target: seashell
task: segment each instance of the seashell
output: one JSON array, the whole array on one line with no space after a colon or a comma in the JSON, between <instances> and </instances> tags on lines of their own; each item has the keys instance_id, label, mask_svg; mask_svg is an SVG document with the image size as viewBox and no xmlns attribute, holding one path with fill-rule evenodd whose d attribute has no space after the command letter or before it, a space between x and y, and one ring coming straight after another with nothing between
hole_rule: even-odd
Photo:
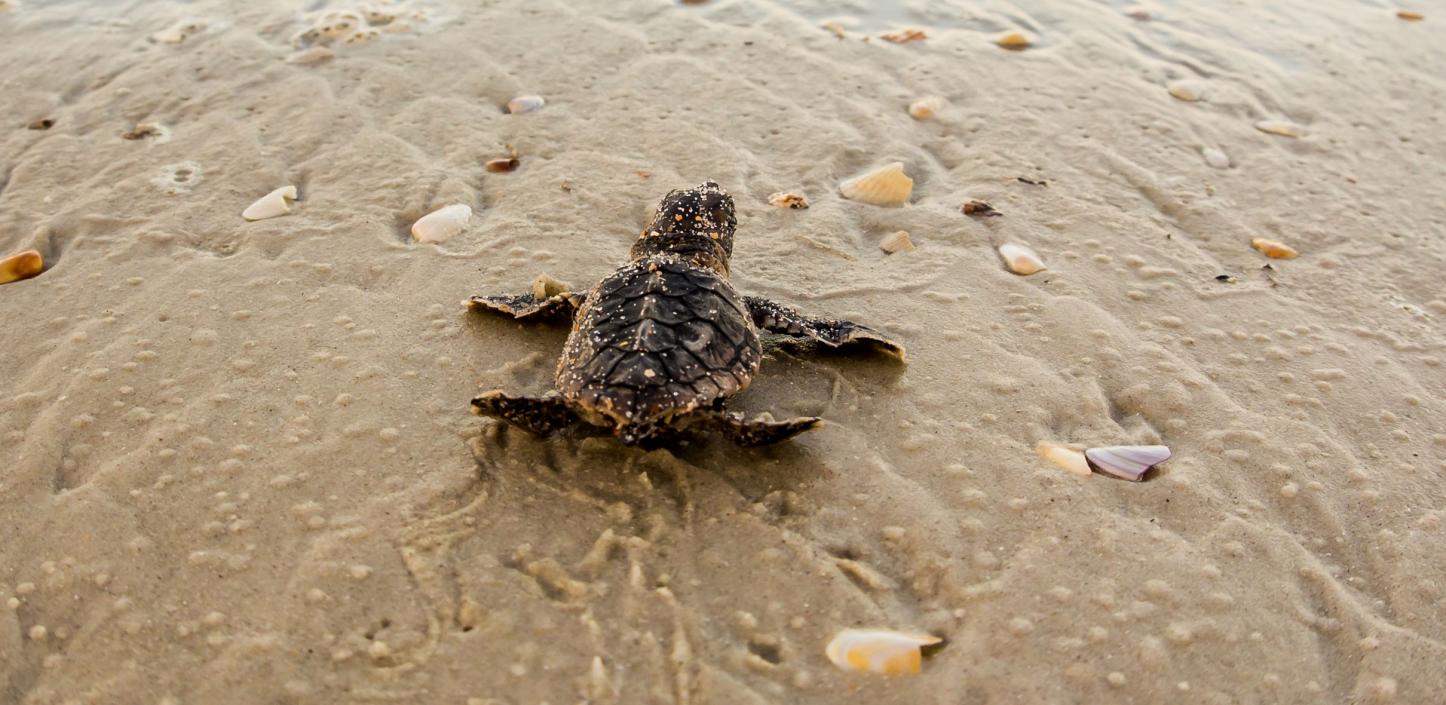
<instances>
[{"instance_id":1,"label":"seashell","mask_svg":"<svg viewBox=\"0 0 1446 705\"><path fill-rule=\"evenodd\" d=\"M999 246L998 251L1009 271L1021 275L1029 275L1047 269L1040 256L1027 246L1010 243Z\"/></svg>"},{"instance_id":2,"label":"seashell","mask_svg":"<svg viewBox=\"0 0 1446 705\"><path fill-rule=\"evenodd\" d=\"M539 110L545 105L545 101L541 96L535 95L524 95L513 98L506 105L506 111L510 114L517 114L533 112Z\"/></svg>"},{"instance_id":3,"label":"seashell","mask_svg":"<svg viewBox=\"0 0 1446 705\"><path fill-rule=\"evenodd\" d=\"M1291 259L1296 257L1298 253L1294 248L1279 242L1261 238L1256 238L1251 241L1251 246L1258 251L1270 258L1287 259Z\"/></svg>"},{"instance_id":4,"label":"seashell","mask_svg":"<svg viewBox=\"0 0 1446 705\"><path fill-rule=\"evenodd\" d=\"M996 36L993 41L1000 47L1011 50L1022 50L1030 46L1033 42L1032 38L1027 34L1021 31L1008 31Z\"/></svg>"},{"instance_id":5,"label":"seashell","mask_svg":"<svg viewBox=\"0 0 1446 705\"><path fill-rule=\"evenodd\" d=\"M1148 21L1152 18L1152 14L1148 8L1142 6L1136 5L1125 8L1123 12L1127 16L1137 21Z\"/></svg>"},{"instance_id":6,"label":"seashell","mask_svg":"<svg viewBox=\"0 0 1446 705\"><path fill-rule=\"evenodd\" d=\"M532 295L536 301L543 301L555 295L570 293L570 288L567 284L556 279L545 273L541 273L535 278L531 286Z\"/></svg>"},{"instance_id":7,"label":"seashell","mask_svg":"<svg viewBox=\"0 0 1446 705\"><path fill-rule=\"evenodd\" d=\"M1036 452L1042 457L1072 473L1083 477L1087 477L1092 473L1084 453L1059 444L1047 441L1040 441L1036 447Z\"/></svg>"},{"instance_id":8,"label":"seashell","mask_svg":"<svg viewBox=\"0 0 1446 705\"><path fill-rule=\"evenodd\" d=\"M821 27L832 33L839 39L846 39L846 31L843 25L839 22L835 20L830 20L822 23Z\"/></svg>"},{"instance_id":9,"label":"seashell","mask_svg":"<svg viewBox=\"0 0 1446 705\"><path fill-rule=\"evenodd\" d=\"M908 109L909 114L914 118L921 121L933 119L943 107L944 103L942 99L936 96L929 96L920 99L912 103Z\"/></svg>"},{"instance_id":10,"label":"seashell","mask_svg":"<svg viewBox=\"0 0 1446 705\"><path fill-rule=\"evenodd\" d=\"M1205 90L1205 83L1194 79L1183 79L1181 80L1173 81L1167 84L1167 90L1170 95L1180 100L1191 102L1198 101L1202 98Z\"/></svg>"},{"instance_id":11,"label":"seashell","mask_svg":"<svg viewBox=\"0 0 1446 705\"><path fill-rule=\"evenodd\" d=\"M188 37L205 31L206 23L196 20L182 20L168 28L150 35L151 41L160 43L173 44L179 44L185 41Z\"/></svg>"},{"instance_id":12,"label":"seashell","mask_svg":"<svg viewBox=\"0 0 1446 705\"><path fill-rule=\"evenodd\" d=\"M1398 10L1396 14L1398 18L1407 21L1421 21L1425 19L1424 14L1414 11L1402 9L1404 10Z\"/></svg>"},{"instance_id":13,"label":"seashell","mask_svg":"<svg viewBox=\"0 0 1446 705\"><path fill-rule=\"evenodd\" d=\"M1207 164L1213 168L1222 169L1226 169L1230 167L1231 163L1230 158L1222 150L1212 147L1203 147L1202 154Z\"/></svg>"},{"instance_id":14,"label":"seashell","mask_svg":"<svg viewBox=\"0 0 1446 705\"><path fill-rule=\"evenodd\" d=\"M1259 130L1267 133L1296 138L1302 135L1302 128L1294 123L1282 120L1263 120L1255 123L1255 127Z\"/></svg>"},{"instance_id":15,"label":"seashell","mask_svg":"<svg viewBox=\"0 0 1446 705\"><path fill-rule=\"evenodd\" d=\"M47 130L54 126L55 120L51 118L40 118L27 123L26 128L32 130Z\"/></svg>"},{"instance_id":16,"label":"seashell","mask_svg":"<svg viewBox=\"0 0 1446 705\"><path fill-rule=\"evenodd\" d=\"M905 174L902 162L894 162L841 182L839 188L842 195L851 200L878 206L900 206L908 200L912 190L913 180Z\"/></svg>"},{"instance_id":17,"label":"seashell","mask_svg":"<svg viewBox=\"0 0 1446 705\"><path fill-rule=\"evenodd\" d=\"M1166 446L1154 445L1150 446L1114 446L1087 449L1084 453L1085 460L1094 472L1132 481L1140 481L1148 470L1170 458L1172 453Z\"/></svg>"},{"instance_id":18,"label":"seashell","mask_svg":"<svg viewBox=\"0 0 1446 705\"><path fill-rule=\"evenodd\" d=\"M290 207L287 201L296 199L298 195L296 187L292 184L274 190L254 202L243 211L242 216L249 221L255 221L284 215L290 212Z\"/></svg>"},{"instance_id":19,"label":"seashell","mask_svg":"<svg viewBox=\"0 0 1446 705\"><path fill-rule=\"evenodd\" d=\"M830 661L840 668L846 670L864 671L886 675L916 675L921 671L922 659L921 648L942 643L941 638L926 633L910 633L879 629L846 629L839 632L827 645L825 652Z\"/></svg>"},{"instance_id":20,"label":"seashell","mask_svg":"<svg viewBox=\"0 0 1446 705\"><path fill-rule=\"evenodd\" d=\"M467 226L473 210L465 204L455 204L441 208L426 215L416 221L411 228L412 237L418 242L431 243L441 243L460 233Z\"/></svg>"},{"instance_id":21,"label":"seashell","mask_svg":"<svg viewBox=\"0 0 1446 705\"><path fill-rule=\"evenodd\" d=\"M775 207L794 209L805 209L809 208L810 204L806 197L800 194L789 192L778 192L768 196L768 202Z\"/></svg>"},{"instance_id":22,"label":"seashell","mask_svg":"<svg viewBox=\"0 0 1446 705\"><path fill-rule=\"evenodd\" d=\"M315 65L330 60L335 57L334 51L327 47L318 45L293 53L286 58L287 63L299 65Z\"/></svg>"},{"instance_id":23,"label":"seashell","mask_svg":"<svg viewBox=\"0 0 1446 705\"><path fill-rule=\"evenodd\" d=\"M498 158L487 161L484 166L486 171L494 173L501 173L513 171L520 165L520 161L515 157L509 157L507 158Z\"/></svg>"},{"instance_id":24,"label":"seashell","mask_svg":"<svg viewBox=\"0 0 1446 705\"><path fill-rule=\"evenodd\" d=\"M36 250L32 249L20 252L0 260L0 284L5 284L33 277L41 273L44 267L43 256Z\"/></svg>"},{"instance_id":25,"label":"seashell","mask_svg":"<svg viewBox=\"0 0 1446 705\"><path fill-rule=\"evenodd\" d=\"M961 211L963 214L975 217L995 217L1003 215L991 205L986 202L975 200L970 200L961 205Z\"/></svg>"},{"instance_id":26,"label":"seashell","mask_svg":"<svg viewBox=\"0 0 1446 705\"><path fill-rule=\"evenodd\" d=\"M892 43L901 44L924 40L928 38L927 34L924 30L915 28L908 28L891 31L880 35L881 38Z\"/></svg>"},{"instance_id":27,"label":"seashell","mask_svg":"<svg viewBox=\"0 0 1446 705\"><path fill-rule=\"evenodd\" d=\"M158 144L171 141L171 129L156 123L138 123L133 129L121 135L123 139L129 140L152 139Z\"/></svg>"},{"instance_id":28,"label":"seashell","mask_svg":"<svg viewBox=\"0 0 1446 705\"><path fill-rule=\"evenodd\" d=\"M901 230L890 234L884 237L880 242L880 248L885 252L889 254L894 254L903 251L911 251L915 249L915 245L912 242L909 233Z\"/></svg>"}]
</instances>

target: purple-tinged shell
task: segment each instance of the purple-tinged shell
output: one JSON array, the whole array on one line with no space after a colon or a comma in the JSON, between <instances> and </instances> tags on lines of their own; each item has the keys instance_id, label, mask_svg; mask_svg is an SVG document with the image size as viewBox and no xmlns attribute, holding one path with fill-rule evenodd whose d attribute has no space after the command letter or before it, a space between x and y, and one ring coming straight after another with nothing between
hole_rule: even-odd
<instances>
[{"instance_id":1,"label":"purple-tinged shell","mask_svg":"<svg viewBox=\"0 0 1446 705\"><path fill-rule=\"evenodd\" d=\"M1146 473L1155 466L1169 459L1171 455L1169 448L1161 445L1151 446L1117 446L1093 448L1087 449L1084 454L1090 469L1097 473L1131 481L1141 481Z\"/></svg>"}]
</instances>

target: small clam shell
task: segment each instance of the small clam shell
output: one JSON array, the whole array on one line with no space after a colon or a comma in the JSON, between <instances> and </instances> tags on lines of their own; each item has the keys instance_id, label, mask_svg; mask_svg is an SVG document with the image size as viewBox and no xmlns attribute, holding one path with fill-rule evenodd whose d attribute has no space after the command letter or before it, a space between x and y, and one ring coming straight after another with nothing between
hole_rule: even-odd
<instances>
[{"instance_id":1,"label":"small clam shell","mask_svg":"<svg viewBox=\"0 0 1446 705\"><path fill-rule=\"evenodd\" d=\"M1040 441L1036 447L1036 452L1042 457L1072 473L1083 477L1087 477L1092 473L1084 454L1059 444L1047 441Z\"/></svg>"},{"instance_id":2,"label":"small clam shell","mask_svg":"<svg viewBox=\"0 0 1446 705\"><path fill-rule=\"evenodd\" d=\"M944 101L940 98L936 96L929 96L920 99L914 102L909 106L908 111L911 116L917 120L923 121L933 119L943 107Z\"/></svg>"},{"instance_id":3,"label":"small clam shell","mask_svg":"<svg viewBox=\"0 0 1446 705\"><path fill-rule=\"evenodd\" d=\"M887 235L880 240L880 248L885 252L889 254L894 254L903 251L913 251L915 247L908 232L900 230Z\"/></svg>"},{"instance_id":4,"label":"small clam shell","mask_svg":"<svg viewBox=\"0 0 1446 705\"><path fill-rule=\"evenodd\" d=\"M455 204L441 208L426 215L415 222L411 229L412 237L419 242L430 243L441 243L460 233L467 226L473 210L465 204Z\"/></svg>"},{"instance_id":5,"label":"small clam shell","mask_svg":"<svg viewBox=\"0 0 1446 705\"><path fill-rule=\"evenodd\" d=\"M1148 470L1171 457L1171 453L1167 446L1155 445L1151 446L1115 446L1086 449L1084 456L1092 471L1131 481L1140 481Z\"/></svg>"},{"instance_id":6,"label":"small clam shell","mask_svg":"<svg viewBox=\"0 0 1446 705\"><path fill-rule=\"evenodd\" d=\"M846 180L840 183L839 189L843 196L851 200L878 206L899 206L906 203L912 191L913 180L904 173L902 162L894 162Z\"/></svg>"},{"instance_id":7,"label":"small clam shell","mask_svg":"<svg viewBox=\"0 0 1446 705\"><path fill-rule=\"evenodd\" d=\"M1250 242L1253 248L1270 258L1287 259L1291 259L1296 257L1299 253L1293 248L1280 242L1261 238L1255 238Z\"/></svg>"},{"instance_id":8,"label":"small clam shell","mask_svg":"<svg viewBox=\"0 0 1446 705\"><path fill-rule=\"evenodd\" d=\"M242 216L249 221L255 221L284 215L290 212L290 207L287 201L296 199L298 195L296 187L292 184L274 190L254 202L243 211Z\"/></svg>"},{"instance_id":9,"label":"small clam shell","mask_svg":"<svg viewBox=\"0 0 1446 705\"><path fill-rule=\"evenodd\" d=\"M1033 42L1032 38L1026 33L1021 31L1008 31L996 36L993 41L1000 47L1011 50L1022 50L1030 46Z\"/></svg>"},{"instance_id":10,"label":"small clam shell","mask_svg":"<svg viewBox=\"0 0 1446 705\"><path fill-rule=\"evenodd\" d=\"M524 95L513 98L506 105L506 111L511 114L529 113L540 109L544 106L546 101L540 95Z\"/></svg>"},{"instance_id":11,"label":"small clam shell","mask_svg":"<svg viewBox=\"0 0 1446 705\"><path fill-rule=\"evenodd\" d=\"M1202 150L1202 155L1209 166L1218 169L1228 169L1231 165L1230 158L1220 149L1212 147L1204 147Z\"/></svg>"},{"instance_id":12,"label":"small clam shell","mask_svg":"<svg viewBox=\"0 0 1446 705\"><path fill-rule=\"evenodd\" d=\"M1047 269L1039 255L1025 245L1009 243L999 246L998 251L1006 266L1011 272L1021 275L1029 275Z\"/></svg>"},{"instance_id":13,"label":"small clam shell","mask_svg":"<svg viewBox=\"0 0 1446 705\"><path fill-rule=\"evenodd\" d=\"M886 675L915 675L920 672L922 660L921 648L941 643L943 639L929 634L900 632L880 629L847 629L838 633L827 645L825 652L830 661L841 669L871 672Z\"/></svg>"},{"instance_id":14,"label":"small clam shell","mask_svg":"<svg viewBox=\"0 0 1446 705\"><path fill-rule=\"evenodd\" d=\"M538 275L534 280L531 287L531 293L536 301L543 301L555 295L568 293L571 288L566 284L544 273Z\"/></svg>"},{"instance_id":15,"label":"small clam shell","mask_svg":"<svg viewBox=\"0 0 1446 705\"><path fill-rule=\"evenodd\" d=\"M1191 102L1198 101L1202 98L1205 91L1205 83L1194 79L1183 79L1181 80L1173 81L1167 84L1167 90L1171 96L1183 101Z\"/></svg>"},{"instance_id":16,"label":"small clam shell","mask_svg":"<svg viewBox=\"0 0 1446 705\"><path fill-rule=\"evenodd\" d=\"M36 250L32 249L20 252L0 260L0 284L5 284L33 277L41 273L44 267L43 256Z\"/></svg>"},{"instance_id":17,"label":"small clam shell","mask_svg":"<svg viewBox=\"0 0 1446 705\"><path fill-rule=\"evenodd\" d=\"M1300 137L1303 133L1302 128L1298 125L1289 121L1279 120L1262 120L1255 123L1255 127L1260 131L1272 134L1294 138Z\"/></svg>"},{"instance_id":18,"label":"small clam shell","mask_svg":"<svg viewBox=\"0 0 1446 705\"><path fill-rule=\"evenodd\" d=\"M806 197L800 194L789 192L778 192L768 196L768 202L772 205L779 208L798 209L805 209L809 208L810 204Z\"/></svg>"}]
</instances>

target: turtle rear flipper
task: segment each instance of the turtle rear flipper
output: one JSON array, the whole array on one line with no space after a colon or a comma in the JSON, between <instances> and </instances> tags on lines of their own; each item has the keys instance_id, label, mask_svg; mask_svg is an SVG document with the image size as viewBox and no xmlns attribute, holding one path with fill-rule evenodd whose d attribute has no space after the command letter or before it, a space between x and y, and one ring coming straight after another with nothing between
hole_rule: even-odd
<instances>
[{"instance_id":1,"label":"turtle rear flipper","mask_svg":"<svg viewBox=\"0 0 1446 705\"><path fill-rule=\"evenodd\" d=\"M554 395L539 397L519 397L506 395L500 389L487 392L472 400L471 405L473 413L497 418L541 436L549 435L580 422L580 418L562 397Z\"/></svg>"},{"instance_id":2,"label":"turtle rear flipper","mask_svg":"<svg viewBox=\"0 0 1446 705\"><path fill-rule=\"evenodd\" d=\"M804 315L790 308L761 297L745 296L744 301L754 323L758 328L772 332L799 337L809 337L833 348L849 345L863 345L904 358L905 350L903 345L892 340L877 330L845 320L813 318Z\"/></svg>"},{"instance_id":3,"label":"turtle rear flipper","mask_svg":"<svg viewBox=\"0 0 1446 705\"><path fill-rule=\"evenodd\" d=\"M695 412L694 427L705 427L716 431L734 443L741 446L759 446L773 444L787 439L804 432L818 428L822 423L822 419L817 417L799 417L782 421L775 421L764 418L748 420L742 413L706 410Z\"/></svg>"}]
</instances>

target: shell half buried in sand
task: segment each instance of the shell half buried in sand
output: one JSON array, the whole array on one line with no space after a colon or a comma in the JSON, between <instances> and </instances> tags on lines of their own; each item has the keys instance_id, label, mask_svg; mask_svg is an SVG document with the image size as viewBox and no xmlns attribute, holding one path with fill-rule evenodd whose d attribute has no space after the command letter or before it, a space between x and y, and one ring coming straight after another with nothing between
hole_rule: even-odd
<instances>
[{"instance_id":1,"label":"shell half buried in sand","mask_svg":"<svg viewBox=\"0 0 1446 705\"><path fill-rule=\"evenodd\" d=\"M533 112L542 108L546 103L545 99L538 95L523 95L511 99L506 105L506 111L510 114L517 114Z\"/></svg>"},{"instance_id":2,"label":"shell half buried in sand","mask_svg":"<svg viewBox=\"0 0 1446 705\"><path fill-rule=\"evenodd\" d=\"M1085 460L1094 472L1136 482L1141 481L1146 473L1155 466L1171 458L1171 452L1168 447L1160 445L1151 446L1114 446L1087 449L1084 453Z\"/></svg>"},{"instance_id":3,"label":"shell half buried in sand","mask_svg":"<svg viewBox=\"0 0 1446 705\"><path fill-rule=\"evenodd\" d=\"M20 252L0 260L0 285L34 277L43 271L44 265L43 256L36 250L32 249Z\"/></svg>"},{"instance_id":4,"label":"shell half buried in sand","mask_svg":"<svg viewBox=\"0 0 1446 705\"><path fill-rule=\"evenodd\" d=\"M417 242L432 243L441 243L460 233L467 226L472 214L472 209L464 204L452 204L444 207L430 213L417 220L411 228L411 235Z\"/></svg>"},{"instance_id":5,"label":"shell half buried in sand","mask_svg":"<svg viewBox=\"0 0 1446 705\"><path fill-rule=\"evenodd\" d=\"M894 162L841 182L839 188L841 194L847 199L873 205L891 207L903 205L908 200L912 190L913 180L904 173L904 165L900 162Z\"/></svg>"},{"instance_id":6,"label":"shell half buried in sand","mask_svg":"<svg viewBox=\"0 0 1446 705\"><path fill-rule=\"evenodd\" d=\"M242 216L249 221L255 221L284 215L290 212L289 200L294 200L299 196L295 185L288 185L276 189L254 202L243 211Z\"/></svg>"},{"instance_id":7,"label":"shell half buried in sand","mask_svg":"<svg viewBox=\"0 0 1446 705\"><path fill-rule=\"evenodd\" d=\"M1060 444L1047 441L1040 441L1036 447L1036 451L1039 455L1071 473L1083 477L1088 477L1092 472L1083 453Z\"/></svg>"},{"instance_id":8,"label":"shell half buried in sand","mask_svg":"<svg viewBox=\"0 0 1446 705\"><path fill-rule=\"evenodd\" d=\"M935 645L942 642L942 638L923 633L910 633L879 629L847 629L838 633L827 645L825 652L832 663L845 670L863 671L885 675L916 675L921 671L923 647Z\"/></svg>"},{"instance_id":9,"label":"shell half buried in sand","mask_svg":"<svg viewBox=\"0 0 1446 705\"><path fill-rule=\"evenodd\" d=\"M1047 269L1041 257L1027 246L1014 243L1008 243L998 247L998 251L1008 270L1016 274L1027 276Z\"/></svg>"}]
</instances>

